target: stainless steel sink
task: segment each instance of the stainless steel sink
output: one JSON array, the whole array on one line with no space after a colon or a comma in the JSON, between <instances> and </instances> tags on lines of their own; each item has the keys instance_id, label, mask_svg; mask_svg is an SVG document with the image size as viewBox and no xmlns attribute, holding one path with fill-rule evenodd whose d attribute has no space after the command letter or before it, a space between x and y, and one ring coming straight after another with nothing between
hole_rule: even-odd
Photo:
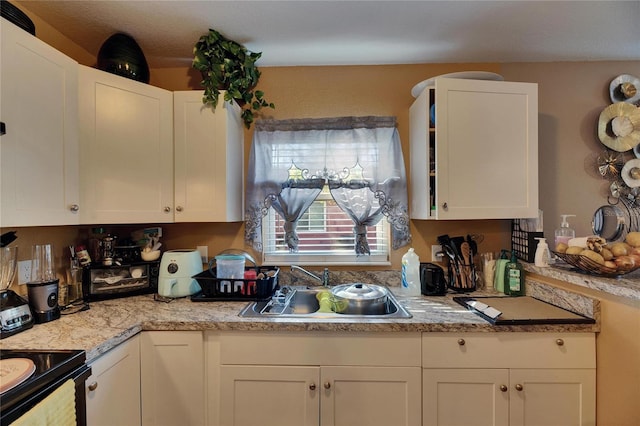
<instances>
[{"instance_id":1,"label":"stainless steel sink","mask_svg":"<svg viewBox=\"0 0 640 426\"><path fill-rule=\"evenodd\" d=\"M319 302L316 296L319 292L328 290L320 286L316 288L302 287L288 287L278 292L269 300L252 302L243 308L239 315L242 317L282 318L280 317L299 318L364 318L368 319L385 318L391 319L396 318L411 318L412 316L397 300L393 294L389 292L384 314L367 315L365 314L350 314L334 312L317 312L320 307Z\"/></svg>"}]
</instances>

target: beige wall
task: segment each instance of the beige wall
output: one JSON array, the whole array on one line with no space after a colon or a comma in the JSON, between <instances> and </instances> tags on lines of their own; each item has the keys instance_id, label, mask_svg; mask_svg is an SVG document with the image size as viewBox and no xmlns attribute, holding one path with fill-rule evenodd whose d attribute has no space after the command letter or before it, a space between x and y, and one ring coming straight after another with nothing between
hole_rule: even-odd
<instances>
[{"instance_id":1,"label":"beige wall","mask_svg":"<svg viewBox=\"0 0 640 426\"><path fill-rule=\"evenodd\" d=\"M597 121L602 110L610 104L609 87L610 81L622 73L640 76L640 60L624 62L598 62L522 63L502 64L499 71L507 80L537 82L539 87L539 204L544 213L545 236L553 242L554 230L560 223L560 214L577 214L570 220L578 236L591 235L591 221L596 208L606 204L609 182L598 175L595 166L595 157L606 148L597 138ZM630 159L633 153L629 152L625 156Z\"/></svg>"}]
</instances>

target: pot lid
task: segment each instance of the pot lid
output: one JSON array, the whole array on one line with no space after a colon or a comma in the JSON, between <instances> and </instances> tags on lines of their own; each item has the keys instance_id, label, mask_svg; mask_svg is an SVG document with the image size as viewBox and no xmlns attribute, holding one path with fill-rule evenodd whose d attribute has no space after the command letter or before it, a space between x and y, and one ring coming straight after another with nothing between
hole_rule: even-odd
<instances>
[{"instance_id":1,"label":"pot lid","mask_svg":"<svg viewBox=\"0 0 640 426\"><path fill-rule=\"evenodd\" d=\"M387 296L388 292L386 288L376 285L360 283L353 283L351 284L345 284L337 286L332 290L334 295L340 297L347 299L367 300L380 298L381 297Z\"/></svg>"}]
</instances>

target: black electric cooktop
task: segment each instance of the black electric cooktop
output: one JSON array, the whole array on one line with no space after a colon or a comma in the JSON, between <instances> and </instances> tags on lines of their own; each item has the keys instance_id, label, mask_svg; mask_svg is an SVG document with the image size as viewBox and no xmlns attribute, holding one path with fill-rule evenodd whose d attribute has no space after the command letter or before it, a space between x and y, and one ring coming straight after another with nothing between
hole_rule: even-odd
<instances>
[{"instance_id":1,"label":"black electric cooktop","mask_svg":"<svg viewBox=\"0 0 640 426\"><path fill-rule=\"evenodd\" d=\"M17 358L26 358L32 360L35 366L35 371L27 380L0 395L0 411L4 420L5 415L9 412L18 404L22 404L45 388L57 385L58 382L65 380L76 371L85 365L86 356L84 350L0 350L0 359Z\"/></svg>"}]
</instances>

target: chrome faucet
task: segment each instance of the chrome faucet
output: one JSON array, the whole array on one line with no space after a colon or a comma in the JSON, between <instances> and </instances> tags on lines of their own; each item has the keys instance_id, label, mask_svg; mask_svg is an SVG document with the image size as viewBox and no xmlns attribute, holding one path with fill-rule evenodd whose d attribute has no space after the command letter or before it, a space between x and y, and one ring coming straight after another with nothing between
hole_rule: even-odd
<instances>
[{"instance_id":1,"label":"chrome faucet","mask_svg":"<svg viewBox=\"0 0 640 426\"><path fill-rule=\"evenodd\" d=\"M293 270L298 270L304 273L314 279L322 283L323 286L328 287L329 285L329 269L325 267L322 274L322 278L316 275L297 265L291 265L291 272L295 271Z\"/></svg>"}]
</instances>

